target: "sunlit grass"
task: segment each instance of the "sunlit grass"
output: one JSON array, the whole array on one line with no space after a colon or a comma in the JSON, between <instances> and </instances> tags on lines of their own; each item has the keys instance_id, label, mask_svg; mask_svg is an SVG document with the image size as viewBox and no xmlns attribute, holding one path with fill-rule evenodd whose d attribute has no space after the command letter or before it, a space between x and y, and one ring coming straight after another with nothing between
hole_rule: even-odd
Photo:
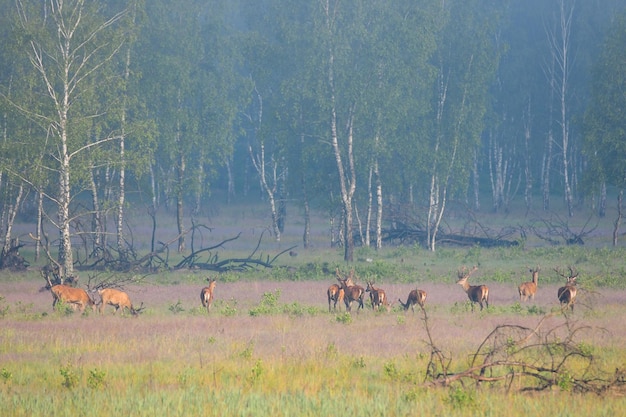
<instances>
[{"instance_id":1,"label":"sunlit grass","mask_svg":"<svg viewBox=\"0 0 626 417\"><path fill-rule=\"evenodd\" d=\"M565 381L549 392L523 393L515 391L529 381L514 380L509 394L500 386L485 384L434 388L424 384L430 351L421 314L402 311L396 303L391 312L375 313L369 308L359 313L328 313L325 290L334 280L335 267L345 271L353 267L362 280L371 279L384 288L394 283L396 291L388 290L391 300L405 299L409 288L424 286L430 291L427 306L434 342L451 358L450 373L466 370L479 344L495 326L508 322L532 327L546 314L554 314L553 323L563 319L555 296L557 287L563 280L551 268L573 265L580 271L580 294L573 317L577 324L595 329L591 332L580 332L582 347L594 355L594 372L603 377L626 365L626 341L623 303L618 299L607 303L598 293L620 292L626 285L626 249L566 247L519 249L444 248L433 254L419 247L388 248L378 251L360 247L356 252L357 261L349 266L342 262L339 250L300 251L297 258L284 259L293 268L219 274L215 302L209 316L200 305L198 294L209 273L201 271L163 271L147 277L132 288L132 300L145 301L147 308L138 318L88 313L84 316L52 311L50 293L37 291L43 284L41 277L33 271L18 275L1 272L0 319L0 408L3 416L200 415L309 416L332 415L444 415L449 416L500 415L513 416L542 415L621 415L624 403L621 395L608 393L604 396L573 394ZM494 301L488 309L472 313L468 298L455 281L458 266L478 264L479 270L473 283L489 283ZM527 268L541 265L538 300L521 304L516 293L517 284L530 279ZM572 373L585 371L586 361L571 361Z\"/></svg>"},{"instance_id":2,"label":"sunlit grass","mask_svg":"<svg viewBox=\"0 0 626 417\"><path fill-rule=\"evenodd\" d=\"M243 312L233 316L217 315L213 317L169 313L164 309L150 315L137 318L106 317L50 316L35 320L14 320L11 314L3 320L0 335L0 409L9 411L2 415L51 415L86 415L124 414L131 415L339 415L348 411L355 415L413 415L418 408L421 414L440 415L618 415L623 406L622 397L607 395L599 403L595 394L576 395L560 390L535 394L507 393L501 388L467 386L462 388L430 388L424 384L429 355L419 317L400 313L380 314L365 312L353 316L350 323L337 322L329 313L295 317L287 313L271 311L256 317ZM451 312L441 309L431 312L434 327L445 327L441 346L454 359L450 372L458 372L466 368L476 343L465 340L463 327L457 327L457 319L468 320L466 332L483 321L467 312ZM587 348L599 359L598 366L610 370L626 362L626 349L611 342L590 338ZM492 320L493 313L485 312L482 320ZM586 363L573 361L571 367L583 367Z\"/></svg>"}]
</instances>

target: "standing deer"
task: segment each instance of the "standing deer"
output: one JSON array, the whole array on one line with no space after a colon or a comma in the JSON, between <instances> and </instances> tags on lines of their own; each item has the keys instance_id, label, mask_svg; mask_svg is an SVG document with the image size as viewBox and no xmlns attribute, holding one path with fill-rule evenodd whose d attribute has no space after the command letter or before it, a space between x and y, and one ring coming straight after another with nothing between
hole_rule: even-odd
<instances>
[{"instance_id":1,"label":"standing deer","mask_svg":"<svg viewBox=\"0 0 626 417\"><path fill-rule=\"evenodd\" d=\"M370 299L373 310L378 311L380 307L384 306L388 308L388 302L386 296L386 294L384 290L380 288L375 288L372 282L367 282L366 292L370 292Z\"/></svg>"},{"instance_id":2,"label":"standing deer","mask_svg":"<svg viewBox=\"0 0 626 417\"><path fill-rule=\"evenodd\" d=\"M351 306L354 301L357 301L359 305L357 311L364 308L363 303L363 299L365 291L362 287L354 284L349 286L349 282L353 282L351 279L355 271L351 271L350 275L346 278L342 278L337 269L337 276L336 278L339 282L344 292L344 303L346 307L346 311L351 311Z\"/></svg>"},{"instance_id":3,"label":"standing deer","mask_svg":"<svg viewBox=\"0 0 626 417\"><path fill-rule=\"evenodd\" d=\"M207 278L207 281L209 281L209 285L201 290L200 296L202 304L207 310L207 314L209 314L211 306L213 301L214 295L214 291L216 284L216 280L214 279Z\"/></svg>"},{"instance_id":4,"label":"standing deer","mask_svg":"<svg viewBox=\"0 0 626 417\"><path fill-rule=\"evenodd\" d=\"M571 267L569 267L569 275L567 276L563 273L557 268L554 269L558 274L567 279L567 282L565 286L558 289L557 294L562 309L570 308L573 313L574 305L577 293L576 283L576 279L579 274Z\"/></svg>"},{"instance_id":5,"label":"standing deer","mask_svg":"<svg viewBox=\"0 0 626 417\"><path fill-rule=\"evenodd\" d=\"M78 308L83 314L86 307L90 306L94 312L96 306L94 302L90 297L85 290L61 284L51 286L51 291L53 298L53 309L59 301L67 304L74 308Z\"/></svg>"},{"instance_id":6,"label":"standing deer","mask_svg":"<svg viewBox=\"0 0 626 417\"><path fill-rule=\"evenodd\" d=\"M333 302L333 308L336 312L338 302L343 302L344 298L344 291L339 284L331 284L327 290L328 306L329 312L331 312L331 302Z\"/></svg>"},{"instance_id":7,"label":"standing deer","mask_svg":"<svg viewBox=\"0 0 626 417\"><path fill-rule=\"evenodd\" d=\"M345 293L342 287L338 284L331 284L327 290L327 296L328 300L329 312L331 312L331 301L333 304L333 310L337 310L337 303L341 304L344 300ZM350 286L354 285L351 276L348 276L347 281L347 285ZM336 271L337 276L341 278L341 275L338 269Z\"/></svg>"},{"instance_id":8,"label":"standing deer","mask_svg":"<svg viewBox=\"0 0 626 417\"><path fill-rule=\"evenodd\" d=\"M531 282L525 282L521 284L518 288L520 298L520 302L526 302L529 298L533 301L537 290L538 277L540 269L538 265L535 269L531 269L529 270L532 275L532 279Z\"/></svg>"},{"instance_id":9,"label":"standing deer","mask_svg":"<svg viewBox=\"0 0 626 417\"><path fill-rule=\"evenodd\" d=\"M122 311L122 315L124 315L126 308L134 316L138 315L143 309L143 304L137 309L135 309L127 293L123 291L111 288L97 289L101 297L101 301L99 309L100 315L104 314L104 310L107 305L110 305L115 308L114 313L115 315L120 308Z\"/></svg>"},{"instance_id":10,"label":"standing deer","mask_svg":"<svg viewBox=\"0 0 626 417\"><path fill-rule=\"evenodd\" d=\"M483 302L485 302L487 308L489 307L488 300L489 295L489 291L488 287L484 285L472 286L468 283L468 279L471 274L477 270L477 266L474 266L471 271L467 271L467 267L464 267L458 271L458 278L457 284L461 285L467 294L471 302L472 313L474 310L474 303L478 303L480 306L482 312L483 309Z\"/></svg>"},{"instance_id":11,"label":"standing deer","mask_svg":"<svg viewBox=\"0 0 626 417\"><path fill-rule=\"evenodd\" d=\"M414 307L416 304L423 308L424 308L425 302L427 297L427 293L425 291L417 289L413 289L409 294L406 303L403 303L401 299L398 300L406 312L410 306L414 314Z\"/></svg>"}]
</instances>

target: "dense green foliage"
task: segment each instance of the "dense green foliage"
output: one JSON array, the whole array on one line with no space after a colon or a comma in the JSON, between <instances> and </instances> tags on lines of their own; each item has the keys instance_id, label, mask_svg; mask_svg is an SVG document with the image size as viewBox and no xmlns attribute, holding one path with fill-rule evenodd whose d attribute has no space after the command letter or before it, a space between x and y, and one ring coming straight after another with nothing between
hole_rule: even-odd
<instances>
[{"instance_id":1,"label":"dense green foliage","mask_svg":"<svg viewBox=\"0 0 626 417\"><path fill-rule=\"evenodd\" d=\"M3 0L0 21L1 203L4 235L8 243L16 214L35 224L37 219L53 219L43 226L60 231L59 261L71 269L71 244L79 235L93 240L93 253L101 253L112 230L104 218L116 217L117 257L124 259L129 251L123 226L126 192L132 192L131 205L153 214L162 206L176 213L180 250L184 250L189 217L209 213L216 194L230 198L261 192L271 200L275 235L283 228L287 204L320 209L338 225L350 210L371 230L377 206L412 207L428 231L428 246L432 251L449 199L466 202L474 210L488 200L494 211L506 211L521 196L528 211L540 208L532 198L542 193L544 210L550 209L550 195L565 195L569 217L573 205L597 207L596 187L584 188L582 178L593 177L593 184L623 186L624 111L623 18L613 18L626 7L624 0L588 1L562 0L451 0L320 1L272 0L255 1L185 0L172 4L163 0L126 2ZM353 204L345 199L344 180L356 186Z\"/></svg>"}]
</instances>

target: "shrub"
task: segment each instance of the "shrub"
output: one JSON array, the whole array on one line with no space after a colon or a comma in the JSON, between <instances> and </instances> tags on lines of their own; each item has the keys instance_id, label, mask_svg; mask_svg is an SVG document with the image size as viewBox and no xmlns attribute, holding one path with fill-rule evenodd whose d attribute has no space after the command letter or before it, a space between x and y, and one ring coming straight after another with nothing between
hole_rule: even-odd
<instances>
[{"instance_id":1,"label":"shrub","mask_svg":"<svg viewBox=\"0 0 626 417\"><path fill-rule=\"evenodd\" d=\"M449 390L448 395L446 402L451 405L455 409L466 409L475 407L475 397L473 393L466 390L460 387L454 387Z\"/></svg>"},{"instance_id":2,"label":"shrub","mask_svg":"<svg viewBox=\"0 0 626 417\"><path fill-rule=\"evenodd\" d=\"M5 384L6 384L11 380L13 376L12 373L5 368L1 368L3 369L0 372L0 376Z\"/></svg>"},{"instance_id":3,"label":"shrub","mask_svg":"<svg viewBox=\"0 0 626 417\"><path fill-rule=\"evenodd\" d=\"M265 314L275 314L280 313L279 302L281 292L279 288L273 291L275 292L265 292L262 296L261 300L257 306L250 309L248 313L252 316L257 316Z\"/></svg>"},{"instance_id":4,"label":"shrub","mask_svg":"<svg viewBox=\"0 0 626 417\"><path fill-rule=\"evenodd\" d=\"M338 323L347 324L353 323L352 322L352 317L350 313L348 312L342 312L344 313L337 314L335 318Z\"/></svg>"},{"instance_id":5,"label":"shrub","mask_svg":"<svg viewBox=\"0 0 626 417\"><path fill-rule=\"evenodd\" d=\"M175 314L178 314L186 310L184 308L181 303L180 298L176 303L169 306L168 309L170 311Z\"/></svg>"},{"instance_id":6,"label":"shrub","mask_svg":"<svg viewBox=\"0 0 626 417\"><path fill-rule=\"evenodd\" d=\"M104 380L106 376L106 372L103 371L96 368L93 369L88 372L90 372L87 381L89 387L93 389L96 389L101 387L104 386Z\"/></svg>"},{"instance_id":7,"label":"shrub","mask_svg":"<svg viewBox=\"0 0 626 417\"><path fill-rule=\"evenodd\" d=\"M66 388L71 389L75 388L78 384L79 379L78 376L70 364L67 365L60 368L60 373L63 378L61 385Z\"/></svg>"}]
</instances>

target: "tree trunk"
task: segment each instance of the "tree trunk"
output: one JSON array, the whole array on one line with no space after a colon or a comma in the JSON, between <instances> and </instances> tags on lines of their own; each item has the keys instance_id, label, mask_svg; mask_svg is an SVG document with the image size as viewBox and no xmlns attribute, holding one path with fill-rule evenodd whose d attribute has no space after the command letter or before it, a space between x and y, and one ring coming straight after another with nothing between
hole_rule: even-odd
<instances>
[{"instance_id":1,"label":"tree trunk","mask_svg":"<svg viewBox=\"0 0 626 417\"><path fill-rule=\"evenodd\" d=\"M373 208L372 207L373 201L372 184L373 168L374 167L370 166L368 177L368 194L367 207L366 224L364 246L369 247L370 245L370 235L371 221Z\"/></svg>"},{"instance_id":2,"label":"tree trunk","mask_svg":"<svg viewBox=\"0 0 626 417\"><path fill-rule=\"evenodd\" d=\"M606 182L603 181L601 187L601 191L599 200L598 215L598 216L602 218L606 216L607 198L607 191Z\"/></svg>"},{"instance_id":3,"label":"tree trunk","mask_svg":"<svg viewBox=\"0 0 626 417\"><path fill-rule=\"evenodd\" d=\"M233 174L232 167L231 157L230 156L225 159L225 164L227 175L227 204L230 205L232 201L232 199L235 195L235 187Z\"/></svg>"},{"instance_id":4,"label":"tree trunk","mask_svg":"<svg viewBox=\"0 0 626 417\"><path fill-rule=\"evenodd\" d=\"M476 211L480 211L480 182L478 166L478 149L474 149L473 166L473 184L474 204L474 208Z\"/></svg>"},{"instance_id":5,"label":"tree trunk","mask_svg":"<svg viewBox=\"0 0 626 417\"><path fill-rule=\"evenodd\" d=\"M328 52L328 81L330 96L330 115L331 143L335 159L338 172L342 203L344 223L344 260L348 262L353 262L354 252L353 221L353 197L356 187L356 176L354 163L353 146L353 137L354 105L349 111L347 122L348 122L347 155L349 178L346 174L343 165L341 147L340 149L337 127L337 118L336 97L334 73L334 53L331 42ZM333 38L331 24L332 18L329 2L326 0L325 5L326 23L328 31L329 39Z\"/></svg>"},{"instance_id":6,"label":"tree trunk","mask_svg":"<svg viewBox=\"0 0 626 417\"><path fill-rule=\"evenodd\" d=\"M532 208L532 184L533 182L531 161L532 163L530 139L531 141L531 109L530 98L528 104L528 109L525 116L524 124L525 156L524 175L525 179L524 196L526 207L527 214Z\"/></svg>"},{"instance_id":7,"label":"tree trunk","mask_svg":"<svg viewBox=\"0 0 626 417\"><path fill-rule=\"evenodd\" d=\"M623 194L623 190L620 190L618 195L617 202L617 213L618 211L617 217L614 223L613 238L613 246L617 246L619 233L619 229L621 224L622 216L622 208Z\"/></svg>"},{"instance_id":8,"label":"tree trunk","mask_svg":"<svg viewBox=\"0 0 626 417\"><path fill-rule=\"evenodd\" d=\"M277 174L278 164L274 161L272 172L272 183L270 186L267 177L265 150L265 144L261 142L260 147L260 151L258 155L254 155L251 144L248 146L249 154L253 164L258 174L262 190L267 195L270 206L272 224L272 228L276 241L280 243L281 237L281 232L278 221L279 216L276 203L277 183L279 179Z\"/></svg>"},{"instance_id":9,"label":"tree trunk","mask_svg":"<svg viewBox=\"0 0 626 417\"><path fill-rule=\"evenodd\" d=\"M311 225L310 212L310 208L307 191L306 190L306 182L303 174L301 183L302 183L303 200L304 210L304 220L303 243L303 247L306 249L310 247L310 237Z\"/></svg>"},{"instance_id":10,"label":"tree trunk","mask_svg":"<svg viewBox=\"0 0 626 417\"><path fill-rule=\"evenodd\" d=\"M93 210L91 231L93 234L93 243L92 252L94 254L104 249L103 240L104 231L102 227L101 215L102 215L98 194L98 188L95 180L94 169L90 169L89 173L90 177L90 181L92 204Z\"/></svg>"},{"instance_id":11,"label":"tree trunk","mask_svg":"<svg viewBox=\"0 0 626 417\"><path fill-rule=\"evenodd\" d=\"M377 160L374 167L375 180L376 186L377 205L376 228L376 249L382 249L382 229L383 207L383 199L382 182L380 176L379 165Z\"/></svg>"},{"instance_id":12,"label":"tree trunk","mask_svg":"<svg viewBox=\"0 0 626 417\"><path fill-rule=\"evenodd\" d=\"M20 180L20 185L18 186L17 193L13 202L8 205L6 220L5 235L5 239L3 253L8 253L11 248L12 234L13 227L15 220L17 214L22 200L24 187L22 182ZM7 195L12 193L7 192ZM12 185L10 188L14 188Z\"/></svg>"},{"instance_id":13,"label":"tree trunk","mask_svg":"<svg viewBox=\"0 0 626 417\"><path fill-rule=\"evenodd\" d=\"M40 258L41 247L42 245L41 240L43 237L43 217L44 213L43 206L44 193L40 191L37 194L37 226L35 248L35 261L38 262Z\"/></svg>"},{"instance_id":14,"label":"tree trunk","mask_svg":"<svg viewBox=\"0 0 626 417\"><path fill-rule=\"evenodd\" d=\"M178 235L179 233L178 242L178 252L180 253L185 250L185 242L184 215L184 197L183 193L184 183L185 161L184 155L180 154L179 157L179 161L177 169L178 171L178 184L176 194L176 212Z\"/></svg>"}]
</instances>

